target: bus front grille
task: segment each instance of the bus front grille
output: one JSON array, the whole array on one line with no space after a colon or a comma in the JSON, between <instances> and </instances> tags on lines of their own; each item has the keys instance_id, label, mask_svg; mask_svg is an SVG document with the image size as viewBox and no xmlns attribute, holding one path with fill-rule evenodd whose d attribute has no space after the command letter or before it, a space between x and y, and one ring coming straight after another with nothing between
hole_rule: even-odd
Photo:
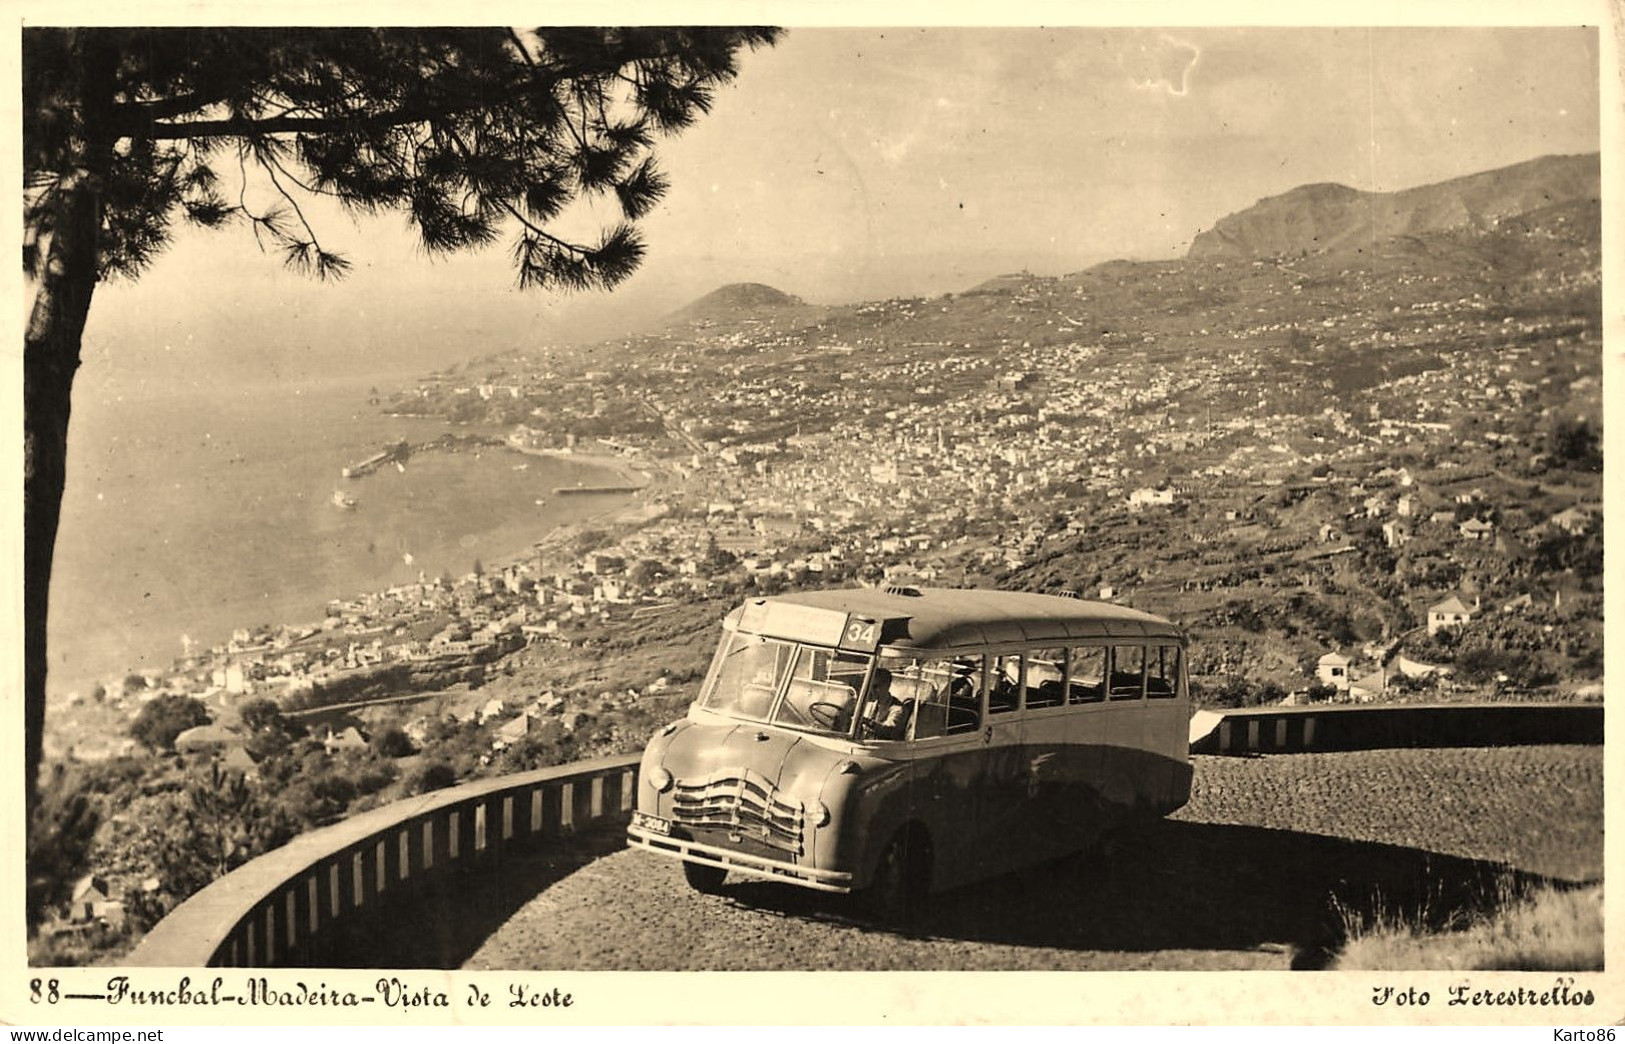
<instances>
[{"instance_id":1,"label":"bus front grille","mask_svg":"<svg viewBox=\"0 0 1625 1044\"><path fill-rule=\"evenodd\" d=\"M763 777L748 768L738 772L719 772L703 780L676 781L673 798L673 817L676 822L690 827L723 829L734 840L751 839L794 855L802 853L804 814L803 805L779 797L774 786Z\"/></svg>"}]
</instances>

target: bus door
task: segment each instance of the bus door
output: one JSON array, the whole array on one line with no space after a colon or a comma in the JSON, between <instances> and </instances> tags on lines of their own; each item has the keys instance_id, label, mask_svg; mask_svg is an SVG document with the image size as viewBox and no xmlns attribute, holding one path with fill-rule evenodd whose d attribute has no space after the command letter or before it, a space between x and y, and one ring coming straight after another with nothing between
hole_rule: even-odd
<instances>
[{"instance_id":1,"label":"bus door","mask_svg":"<svg viewBox=\"0 0 1625 1044\"><path fill-rule=\"evenodd\" d=\"M984 874L994 874L1029 861L1024 855L1033 844L1027 806L1029 798L1025 732L1020 709L1022 657L1018 653L986 656L983 734L985 766L977 819L981 866Z\"/></svg>"},{"instance_id":2,"label":"bus door","mask_svg":"<svg viewBox=\"0 0 1625 1044\"><path fill-rule=\"evenodd\" d=\"M1123 815L1132 811L1140 800L1147 760L1143 750L1145 706L1145 687L1146 647L1138 644L1116 644L1111 647L1105 712L1105 741L1101 776L1103 797L1113 815Z\"/></svg>"},{"instance_id":3,"label":"bus door","mask_svg":"<svg viewBox=\"0 0 1625 1044\"><path fill-rule=\"evenodd\" d=\"M1181 681L1181 648L1175 643L1146 647L1146 699L1142 741L1148 756L1157 759L1157 765L1146 773L1152 785L1148 798L1160 808L1177 807L1185 801L1188 776L1189 720L1188 701L1182 698Z\"/></svg>"},{"instance_id":4,"label":"bus door","mask_svg":"<svg viewBox=\"0 0 1625 1044\"><path fill-rule=\"evenodd\" d=\"M1023 756L1026 796L1019 813L1025 824L1019 829L1029 857L1037 861L1073 850L1078 821L1089 819L1079 799L1088 772L1068 738L1070 718L1074 716L1067 704L1068 670L1068 648L1061 646L1026 650L1022 657L1023 705L1022 718Z\"/></svg>"},{"instance_id":5,"label":"bus door","mask_svg":"<svg viewBox=\"0 0 1625 1044\"><path fill-rule=\"evenodd\" d=\"M979 849L976 824L987 758L981 731L981 661L927 659L897 664L890 684L895 694L914 702L908 733L910 765L910 798L913 815L926 826L933 840L933 878L938 888L949 888L972 878Z\"/></svg>"},{"instance_id":6,"label":"bus door","mask_svg":"<svg viewBox=\"0 0 1625 1044\"><path fill-rule=\"evenodd\" d=\"M1067 712L1065 717L1066 753L1070 778L1074 783L1059 824L1070 834L1068 840L1075 849L1091 844L1109 819L1102 783L1109 741L1107 683L1108 648L1101 645L1079 645L1069 649L1067 681Z\"/></svg>"}]
</instances>

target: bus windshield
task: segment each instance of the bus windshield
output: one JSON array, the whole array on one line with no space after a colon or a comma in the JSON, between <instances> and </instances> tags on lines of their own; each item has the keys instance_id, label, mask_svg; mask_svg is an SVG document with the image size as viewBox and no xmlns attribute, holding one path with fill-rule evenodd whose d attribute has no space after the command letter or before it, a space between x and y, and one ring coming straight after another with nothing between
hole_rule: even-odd
<instances>
[{"instance_id":1,"label":"bus windshield","mask_svg":"<svg viewBox=\"0 0 1625 1044\"><path fill-rule=\"evenodd\" d=\"M793 643L737 631L726 639L699 704L705 709L741 718L834 735L849 735L858 698L873 658L869 655ZM774 701L781 688L785 689L782 700Z\"/></svg>"}]
</instances>

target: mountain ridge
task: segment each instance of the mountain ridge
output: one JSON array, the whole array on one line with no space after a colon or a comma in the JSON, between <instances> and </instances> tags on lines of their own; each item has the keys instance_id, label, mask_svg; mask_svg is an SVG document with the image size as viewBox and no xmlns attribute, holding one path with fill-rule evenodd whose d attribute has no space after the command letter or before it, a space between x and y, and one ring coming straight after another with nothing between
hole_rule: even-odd
<instances>
[{"instance_id":1,"label":"mountain ridge","mask_svg":"<svg viewBox=\"0 0 1625 1044\"><path fill-rule=\"evenodd\" d=\"M1368 192L1336 183L1321 182L1298 186L1220 219L1195 237L1186 255L1191 259L1261 258L1326 251L1361 250L1385 238L1470 227L1490 227L1500 220L1551 205L1600 198L1600 153L1546 156L1503 167L1393 192Z\"/></svg>"},{"instance_id":2,"label":"mountain ridge","mask_svg":"<svg viewBox=\"0 0 1625 1044\"><path fill-rule=\"evenodd\" d=\"M758 281L726 284L665 316L666 330L758 332L769 327L797 340L809 337L836 345L879 335L900 323L912 326L911 340L961 343L1009 334L1010 309L1023 310L1042 300L1068 300L1068 311L1049 332L1028 331L1014 342L1060 332L1121 341L1148 318L1137 305L1124 309L1134 289L1193 266L1205 270L1239 259L1262 261L1307 258L1315 279L1324 282L1351 265L1374 278L1446 276L1480 285L1486 278L1500 285L1532 278L1542 269L1570 279L1597 262L1592 244L1600 241L1600 156L1547 157L1387 194L1368 193L1332 182L1305 183L1219 221L1185 256L1152 260L1109 259L1072 273L1045 276L1025 270L998 275L958 292L816 306ZM1268 291L1243 280L1211 275L1207 298ZM624 347L646 334L621 340Z\"/></svg>"}]
</instances>

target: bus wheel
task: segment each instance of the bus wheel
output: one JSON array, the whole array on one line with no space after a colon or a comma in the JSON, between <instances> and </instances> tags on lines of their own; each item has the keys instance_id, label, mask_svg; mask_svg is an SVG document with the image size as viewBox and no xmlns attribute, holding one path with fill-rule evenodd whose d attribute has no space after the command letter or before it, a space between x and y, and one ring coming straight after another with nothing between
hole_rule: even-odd
<instances>
[{"instance_id":1,"label":"bus wheel","mask_svg":"<svg viewBox=\"0 0 1625 1044\"><path fill-rule=\"evenodd\" d=\"M1105 875L1111 874L1120 860L1123 846L1124 834L1122 827L1112 827L1099 834L1085 851L1079 854L1081 864L1087 872Z\"/></svg>"},{"instance_id":2,"label":"bus wheel","mask_svg":"<svg viewBox=\"0 0 1625 1044\"><path fill-rule=\"evenodd\" d=\"M726 868L685 861L682 865L685 878L689 886L699 893L710 895L719 894L727 874Z\"/></svg>"},{"instance_id":3,"label":"bus wheel","mask_svg":"<svg viewBox=\"0 0 1625 1044\"><path fill-rule=\"evenodd\" d=\"M1091 878L1109 876L1119 858L1122 839L1121 832L1117 827L1102 831L1084 847L1063 854L1052 865L1064 878L1079 875Z\"/></svg>"},{"instance_id":4,"label":"bus wheel","mask_svg":"<svg viewBox=\"0 0 1625 1044\"><path fill-rule=\"evenodd\" d=\"M928 871L928 848L909 829L905 828L894 835L882 855L865 898L869 910L880 922L907 927L917 919L923 903Z\"/></svg>"}]
</instances>

